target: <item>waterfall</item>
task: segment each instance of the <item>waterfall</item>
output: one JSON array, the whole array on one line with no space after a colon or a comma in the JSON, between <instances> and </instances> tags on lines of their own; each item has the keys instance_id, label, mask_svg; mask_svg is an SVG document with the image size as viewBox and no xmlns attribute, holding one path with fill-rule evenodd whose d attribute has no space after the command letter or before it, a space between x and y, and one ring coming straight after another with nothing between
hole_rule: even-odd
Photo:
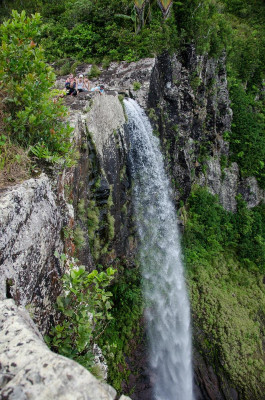
<instances>
[{"instance_id":1,"label":"waterfall","mask_svg":"<svg viewBox=\"0 0 265 400\"><path fill-rule=\"evenodd\" d=\"M162 155L159 149L159 140L153 135L150 123L143 110L134 100L126 99L124 102L128 118L127 126L129 131L130 149L129 158L133 184L133 197L136 223L140 241L140 261L142 270L143 290L145 301L145 315L147 326L149 348L150 366L154 380L154 400L193 400L192 381L191 348L190 315L189 303L186 290L181 257L181 251L175 210L170 198L171 193L168 179L165 173Z\"/></svg>"}]
</instances>

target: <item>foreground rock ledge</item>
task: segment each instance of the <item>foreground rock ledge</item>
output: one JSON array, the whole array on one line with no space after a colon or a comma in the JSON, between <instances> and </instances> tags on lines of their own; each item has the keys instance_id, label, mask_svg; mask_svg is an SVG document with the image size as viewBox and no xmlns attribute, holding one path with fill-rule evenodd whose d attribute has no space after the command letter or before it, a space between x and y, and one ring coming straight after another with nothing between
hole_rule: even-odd
<instances>
[{"instance_id":1,"label":"foreground rock ledge","mask_svg":"<svg viewBox=\"0 0 265 400\"><path fill-rule=\"evenodd\" d=\"M75 362L62 356L56 354L49 350L39 332L29 316L25 308L16 306L12 299L0 301L0 399L5 400L26 400L30 399L47 400L57 399L68 400L112 400L116 398L116 391L110 386L99 381L90 373L84 368Z\"/></svg>"}]
</instances>

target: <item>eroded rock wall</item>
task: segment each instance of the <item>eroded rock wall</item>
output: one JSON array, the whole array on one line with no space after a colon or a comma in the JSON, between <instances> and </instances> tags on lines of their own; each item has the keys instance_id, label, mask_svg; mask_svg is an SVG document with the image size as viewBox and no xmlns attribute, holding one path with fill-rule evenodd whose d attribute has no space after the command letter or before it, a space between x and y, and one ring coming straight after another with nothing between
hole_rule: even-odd
<instances>
[{"instance_id":1,"label":"eroded rock wall","mask_svg":"<svg viewBox=\"0 0 265 400\"><path fill-rule=\"evenodd\" d=\"M259 190L255 178L241 179L239 168L236 163L229 164L229 145L224 138L224 134L231 130L232 111L230 105L225 62L225 55L217 59L210 59L206 56L197 56L194 46L190 46L180 54L171 56L166 53L158 57L152 75L148 103L149 112L154 128L160 136L168 168L173 184L177 201L186 200L191 190L192 185L197 184L208 187L210 192L219 196L220 201L224 208L230 211L236 211L236 196L241 193L249 207L253 207L265 198L264 191Z\"/></svg>"}]
</instances>

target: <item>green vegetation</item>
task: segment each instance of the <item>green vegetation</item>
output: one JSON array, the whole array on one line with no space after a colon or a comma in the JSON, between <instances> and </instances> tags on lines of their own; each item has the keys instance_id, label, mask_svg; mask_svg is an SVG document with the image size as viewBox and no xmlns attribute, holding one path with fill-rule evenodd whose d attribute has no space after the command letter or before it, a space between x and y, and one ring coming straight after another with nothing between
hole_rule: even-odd
<instances>
[{"instance_id":1,"label":"green vegetation","mask_svg":"<svg viewBox=\"0 0 265 400\"><path fill-rule=\"evenodd\" d=\"M57 299L57 308L61 316L61 322L51 329L49 336L46 336L46 340L52 349L65 356L73 359L88 369L93 366L93 345L109 323L112 318L110 311L112 307L112 293L106 290L113 278L116 271L110 267L104 272L99 273L96 269L91 272L86 271L84 266L78 266L75 262L71 262L63 253L60 257L61 263L65 264L67 271L62 277L63 291L61 295Z\"/></svg>"},{"instance_id":2,"label":"green vegetation","mask_svg":"<svg viewBox=\"0 0 265 400\"><path fill-rule=\"evenodd\" d=\"M264 25L265 9L263 0L215 0L159 1L159 8L156 1L110 0L103 0L96 2L85 0L63 0L59 2L44 0L39 0L32 5L29 1L10 0L5 1L0 13L0 20L10 17L12 7L31 13L38 10L42 13L43 23L40 30L30 34L26 53L41 54L39 46L34 45L41 42L49 61L54 61L58 72L65 75L83 61L92 63L91 77L99 77L100 71L96 64L102 61L105 67L113 60L135 61L143 57L156 55L165 50L171 52L180 50L189 43L195 43L197 53L208 52L210 56L219 57L226 51L228 72L234 117L232 133L226 139L231 143L232 159L238 162L243 176L255 175L261 186L265 187L264 129L265 111L264 100L259 95L265 75L265 29ZM30 144L32 153L38 157L59 162L62 154L67 154L68 140L57 141L58 136L63 133L54 122L55 118L46 126L43 134L38 111L54 114L55 109L58 113L61 105L44 102L43 106L29 94L28 103L24 92L25 108L23 113L10 114L12 128L23 143ZM17 85L16 92L9 103L9 108L13 109L13 100L21 98L21 92L26 84L26 94L33 85L34 78L28 76L26 80ZM24 37L19 34L13 45L17 46L17 51L24 52ZM192 88L196 91L201 83L197 73L191 79ZM11 49L9 44L4 45L2 61L8 59ZM34 128L32 133L25 127L25 122ZM50 88L51 78L42 80ZM32 108L38 103L37 112L31 113ZM36 135L35 124L40 125L37 131L42 133ZM139 90L139 84L135 81L134 90ZM4 31L12 29L9 24ZM5 76L5 81L9 82L9 77ZM15 71L9 71L12 77ZM38 92L34 86L34 93Z\"/></svg>"},{"instance_id":3,"label":"green vegetation","mask_svg":"<svg viewBox=\"0 0 265 400\"><path fill-rule=\"evenodd\" d=\"M230 148L232 152L231 159L239 164L241 173L243 177L250 176L255 176L261 188L265 189L265 106L263 100L257 100L257 90L250 90L246 92L241 83L236 79L230 81L230 95L232 102L233 115L232 132L227 138L230 143Z\"/></svg>"},{"instance_id":4,"label":"green vegetation","mask_svg":"<svg viewBox=\"0 0 265 400\"><path fill-rule=\"evenodd\" d=\"M138 91L141 87L141 83L136 81L133 83L133 89L134 91Z\"/></svg>"},{"instance_id":5,"label":"green vegetation","mask_svg":"<svg viewBox=\"0 0 265 400\"><path fill-rule=\"evenodd\" d=\"M155 0L142 1L126 0L103 0L96 2L85 0L63 0L58 3L54 0L39 0L33 3L28 0L10 0L4 2L0 12L0 21L10 16L12 8L20 11L25 10L30 13L39 11L43 17L42 42L49 60L59 60L66 59L69 64L69 58L90 62L104 60L104 65L108 65L110 60L122 60L133 61L143 57L159 54L164 50L174 51L187 44L193 42L200 53L206 52L214 56L220 55L225 47L228 54L229 63L239 79L261 82L264 71L264 16L264 7L263 0L199 0L175 1L167 0L159 1L159 9Z\"/></svg>"},{"instance_id":6,"label":"green vegetation","mask_svg":"<svg viewBox=\"0 0 265 400\"><path fill-rule=\"evenodd\" d=\"M73 165L73 153L70 142L71 128L63 122L66 115L66 108L58 101L53 103L53 97L59 93L51 89L55 81L55 76L50 67L45 63L43 50L38 44L40 37L40 29L41 19L39 14L35 14L30 18L26 16L24 11L20 14L16 11L12 11L13 19L3 23L0 27L0 37L1 41L0 54L0 86L2 101L2 109L5 134L9 136L7 142L26 149L39 158L43 158L48 161ZM2 161L4 151L0 150Z\"/></svg>"},{"instance_id":7,"label":"green vegetation","mask_svg":"<svg viewBox=\"0 0 265 400\"><path fill-rule=\"evenodd\" d=\"M84 233L82 229L79 225L77 225L73 233L73 239L76 249L78 250L83 248L85 244L85 238Z\"/></svg>"},{"instance_id":8,"label":"green vegetation","mask_svg":"<svg viewBox=\"0 0 265 400\"><path fill-rule=\"evenodd\" d=\"M260 399L265 382L264 363L262 345L262 339L265 333L264 319L265 315L265 301L263 279L265 260L265 208L264 204L249 210L239 197L238 202L238 209L236 214L224 210L216 198L202 188L195 188L188 201L185 213L185 231L183 239L190 291L192 304L194 329L197 333L197 346L201 351L216 368L222 367L238 390L243 394L243 398Z\"/></svg>"},{"instance_id":9,"label":"green vegetation","mask_svg":"<svg viewBox=\"0 0 265 400\"><path fill-rule=\"evenodd\" d=\"M113 300L112 319L99 339L98 343L103 350L105 356L109 367L109 381L115 388L119 392L121 392L121 384L127 380L131 372L126 365L125 357L130 355L136 346L141 334L141 327L140 322L143 310L143 303L141 291L140 272L138 267L131 268L127 266L120 266L118 270L118 276L114 283L110 289L113 295Z\"/></svg>"}]
</instances>

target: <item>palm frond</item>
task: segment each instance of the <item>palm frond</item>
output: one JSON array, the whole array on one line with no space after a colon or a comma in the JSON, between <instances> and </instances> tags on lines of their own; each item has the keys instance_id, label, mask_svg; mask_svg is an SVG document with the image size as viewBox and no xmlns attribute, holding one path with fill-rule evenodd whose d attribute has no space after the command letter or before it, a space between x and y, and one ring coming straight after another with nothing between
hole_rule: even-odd
<instances>
[{"instance_id":1,"label":"palm frond","mask_svg":"<svg viewBox=\"0 0 265 400\"><path fill-rule=\"evenodd\" d=\"M157 2L162 12L165 19L168 17L170 9L173 3L173 1L171 0L157 0Z\"/></svg>"},{"instance_id":2,"label":"palm frond","mask_svg":"<svg viewBox=\"0 0 265 400\"><path fill-rule=\"evenodd\" d=\"M145 4L145 1L147 0L134 0L135 8L139 10L142 10Z\"/></svg>"}]
</instances>

